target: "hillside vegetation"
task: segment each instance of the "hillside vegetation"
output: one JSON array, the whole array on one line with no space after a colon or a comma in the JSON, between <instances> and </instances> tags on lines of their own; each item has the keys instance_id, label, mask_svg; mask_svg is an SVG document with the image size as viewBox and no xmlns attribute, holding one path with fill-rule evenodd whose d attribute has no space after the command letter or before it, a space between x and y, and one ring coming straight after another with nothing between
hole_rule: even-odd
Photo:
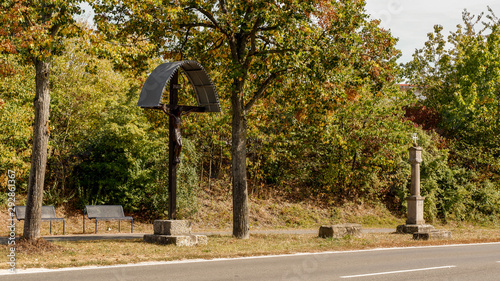
<instances>
[{"instance_id":1,"label":"hillside vegetation","mask_svg":"<svg viewBox=\"0 0 500 281\"><path fill-rule=\"evenodd\" d=\"M367 221L372 225L392 225L406 213L406 198L409 194L410 167L408 156L412 133L417 133L423 152L421 168L422 194L425 198L425 219L430 222L469 222L483 224L498 224L500 211L500 23L491 12L485 25L465 12L463 26L445 40L438 25L423 49L417 51L412 62L398 67L395 62L399 55L394 46L396 41L388 32L378 28L378 21L367 22L367 30L356 39L357 53L326 54L339 60L319 78L313 81L314 74L302 72L276 81L279 87L267 89L273 93L259 100L248 115L247 167L249 195L258 207L250 210L253 225L264 227L311 227L318 222L350 220ZM163 59L157 58L145 61L146 71L138 73L116 69L116 62L91 52L89 42L81 37L64 40L64 51L52 60L49 152L44 191L44 205L64 206L68 210L81 210L85 204L120 204L130 213L146 222L167 216L168 116L159 111L139 109L136 105L140 90L147 76ZM231 224L231 104L225 91L228 87L222 71L215 64L206 67L219 91L222 109L220 114L191 114L183 118L183 149L178 175L178 199L179 217L225 229ZM24 204L31 159L34 87L34 68L25 65L17 54L0 53L3 68L0 84L0 204L7 203L7 170L15 170L18 205ZM418 100L411 91L400 91L397 82L404 77L422 90L425 99ZM191 104L195 102L187 79L182 78L181 103ZM380 212L381 222L373 216L362 217L371 211ZM372 47L368 40L381 40ZM451 44L451 50L444 49L445 43Z\"/></svg>"}]
</instances>

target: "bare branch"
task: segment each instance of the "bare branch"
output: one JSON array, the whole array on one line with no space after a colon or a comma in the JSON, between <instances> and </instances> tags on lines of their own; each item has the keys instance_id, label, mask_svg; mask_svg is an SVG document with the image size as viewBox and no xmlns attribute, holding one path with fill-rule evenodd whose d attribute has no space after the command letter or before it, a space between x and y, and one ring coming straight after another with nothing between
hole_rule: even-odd
<instances>
[{"instance_id":1,"label":"bare branch","mask_svg":"<svg viewBox=\"0 0 500 281\"><path fill-rule=\"evenodd\" d=\"M184 49L185 45L186 45L189 38L190 30L191 32L191 27L188 27L186 32L185 35L184 40L181 45L181 49L182 51ZM181 58L182 56L183 58L183 54L181 50Z\"/></svg>"},{"instance_id":2,"label":"bare branch","mask_svg":"<svg viewBox=\"0 0 500 281\"><path fill-rule=\"evenodd\" d=\"M260 24L260 17L258 17L255 22L253 26L252 30L249 36L250 36L251 45L250 48L250 52L249 52L245 61L245 66L248 66L250 62L251 58L256 52L256 36L259 24Z\"/></svg>"},{"instance_id":3,"label":"bare branch","mask_svg":"<svg viewBox=\"0 0 500 281\"><path fill-rule=\"evenodd\" d=\"M181 28L185 28L202 27L211 28L216 29L217 27L215 25L206 23L192 23L190 24L181 24L180 26Z\"/></svg>"},{"instance_id":4,"label":"bare branch","mask_svg":"<svg viewBox=\"0 0 500 281\"><path fill-rule=\"evenodd\" d=\"M228 13L225 2L224 0L219 0L219 3L221 11L225 14L227 14Z\"/></svg>"},{"instance_id":5,"label":"bare branch","mask_svg":"<svg viewBox=\"0 0 500 281\"><path fill-rule=\"evenodd\" d=\"M56 37L61 27L61 24L57 24L53 26L52 26L49 31L51 36L55 37L55 35Z\"/></svg>"},{"instance_id":6,"label":"bare branch","mask_svg":"<svg viewBox=\"0 0 500 281\"><path fill-rule=\"evenodd\" d=\"M200 7L194 7L194 9L195 9L201 13L208 18L213 25L223 33L227 35L227 31L220 26L218 21L213 17L213 15L204 9Z\"/></svg>"},{"instance_id":7,"label":"bare branch","mask_svg":"<svg viewBox=\"0 0 500 281\"><path fill-rule=\"evenodd\" d=\"M249 18L251 14L252 10L252 6L250 5L249 5L246 10L245 13L244 17L243 18L243 22L242 20L243 24L244 22L243 27L245 23L246 23L250 20ZM242 33L245 31L241 30Z\"/></svg>"},{"instance_id":8,"label":"bare branch","mask_svg":"<svg viewBox=\"0 0 500 281\"><path fill-rule=\"evenodd\" d=\"M21 12L25 21L26 22L27 22L30 27L33 26L34 26L34 24L31 20L28 13L24 11Z\"/></svg>"},{"instance_id":9,"label":"bare branch","mask_svg":"<svg viewBox=\"0 0 500 281\"><path fill-rule=\"evenodd\" d=\"M211 50L215 50L219 48L223 45L224 41L224 37L222 37L220 38L214 41L216 42L213 44L212 45L210 49ZM218 43L219 42L221 43Z\"/></svg>"},{"instance_id":10,"label":"bare branch","mask_svg":"<svg viewBox=\"0 0 500 281\"><path fill-rule=\"evenodd\" d=\"M294 70L288 69L285 69L271 73L271 75L263 82L259 88L255 93L248 103L244 106L244 110L247 112L249 111L260 98L262 98L266 90L272 83L278 77L286 73L293 71Z\"/></svg>"}]
</instances>

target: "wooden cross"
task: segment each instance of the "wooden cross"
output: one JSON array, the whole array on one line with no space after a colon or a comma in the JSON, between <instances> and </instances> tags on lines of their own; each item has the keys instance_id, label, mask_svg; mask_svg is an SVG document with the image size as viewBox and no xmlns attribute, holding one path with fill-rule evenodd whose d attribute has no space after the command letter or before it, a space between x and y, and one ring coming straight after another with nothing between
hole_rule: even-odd
<instances>
[{"instance_id":1,"label":"wooden cross","mask_svg":"<svg viewBox=\"0 0 500 281\"><path fill-rule=\"evenodd\" d=\"M177 167L180 160L180 155L182 148L181 125L181 117L192 112L220 112L220 106L215 87L207 73L199 63L195 61L178 61L174 62L163 63L154 69L147 79L142 88L140 97L137 105L143 108L155 109L160 110L169 115L169 186L168 190L169 196L169 219L176 220L176 215ZM178 76L181 68L193 87L197 98L198 106L179 105L178 92L180 86L178 83ZM165 90L165 84L170 82L169 90L170 94L169 104L162 104L163 95Z\"/></svg>"},{"instance_id":2,"label":"wooden cross","mask_svg":"<svg viewBox=\"0 0 500 281\"><path fill-rule=\"evenodd\" d=\"M174 221L177 217L176 199L177 191L177 166L180 161L180 153L182 148L181 131L181 116L193 112L204 112L206 108L202 107L178 105L178 91L181 87L178 83L178 71L176 71L170 81L170 105L163 104L158 108L169 115L169 187L168 191L169 195L169 219Z\"/></svg>"}]
</instances>

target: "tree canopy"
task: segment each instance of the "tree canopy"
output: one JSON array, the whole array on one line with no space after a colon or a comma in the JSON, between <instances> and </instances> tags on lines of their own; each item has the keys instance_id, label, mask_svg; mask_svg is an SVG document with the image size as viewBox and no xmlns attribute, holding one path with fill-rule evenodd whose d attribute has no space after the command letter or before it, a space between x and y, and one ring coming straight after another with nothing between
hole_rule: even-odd
<instances>
[{"instance_id":1,"label":"tree canopy","mask_svg":"<svg viewBox=\"0 0 500 281\"><path fill-rule=\"evenodd\" d=\"M243 238L248 237L248 202L246 156L248 117L250 110L263 98L284 89L282 80L295 75L311 88L301 90L311 92L328 79L326 75L348 59L359 65L353 69L360 72L357 80L347 82L352 93L369 79L375 86L375 90L380 91L385 83L393 80L392 68L398 53L394 49L395 39L379 28L376 22L370 22L364 11L364 1L212 1L174 1L166 3L158 1L133 1L121 2L101 0L91 2L97 14L96 20L98 28L110 40L115 40L128 47L135 42L149 42L148 49L160 54L166 59L180 60L185 59L197 60L207 68L217 73L217 83L223 95L231 100L232 127L233 221L233 235ZM124 58L132 60L135 68L141 66L135 56Z\"/></svg>"},{"instance_id":2,"label":"tree canopy","mask_svg":"<svg viewBox=\"0 0 500 281\"><path fill-rule=\"evenodd\" d=\"M414 59L406 65L406 75L412 83L422 88L425 99L424 104L435 109L440 115L440 126L444 131L445 135L460 142L463 150L473 149L483 151L495 158L500 155L499 144L500 124L499 120L500 102L500 21L490 9L488 14L482 14L475 16L465 11L463 15L463 25L459 25L456 30L446 40L442 34L442 26L435 26L434 33L428 33L429 40L422 49L417 50L414 55ZM474 162L483 161L468 159ZM478 157L489 162L484 157Z\"/></svg>"},{"instance_id":3,"label":"tree canopy","mask_svg":"<svg viewBox=\"0 0 500 281\"><path fill-rule=\"evenodd\" d=\"M45 164L38 155L47 152L47 169L29 173L46 176L41 180L44 204L69 205L71 210L86 204L122 204L127 212L138 212L143 219L164 218L166 210L167 116L158 111L145 111L135 105L148 72L162 62L176 60L196 60L204 66L217 88L222 108L222 114L192 114L183 119L184 148L179 173L180 217L192 219L197 209L196 196L201 192L222 197L233 196L233 235L247 239L249 227L259 218L249 216L249 197L283 196L286 200L313 200L332 210L348 202L382 204L398 214L404 214L410 170L407 158L411 135L416 132L424 149L421 179L427 219L496 221L500 212L498 144L499 43L499 22L493 12L477 17L464 13L464 24L446 40L439 26L401 73L424 92L424 99L419 100L410 92L401 92L397 84L401 69L395 64L400 52L394 47L398 40L365 13L365 1L227 1L94 0L96 30L76 27L70 13L79 13L78 1L7 1L2 3L0 32L1 64L0 97L1 169L15 168L21 192L37 190L36 198L28 194L28 202L41 202L39 183L35 189L28 175L31 160L39 168ZM195 104L188 80L180 75L180 103ZM425 126L411 115L412 111L434 120ZM37 135L42 137L48 148L38 145Z\"/></svg>"},{"instance_id":4,"label":"tree canopy","mask_svg":"<svg viewBox=\"0 0 500 281\"><path fill-rule=\"evenodd\" d=\"M33 143L32 147L30 176L28 184L28 196L26 218L23 235L26 239L35 239L40 236L41 210L46 167L48 142L50 133L49 116L50 94L49 83L51 58L60 54L63 47L62 39L79 34L73 16L80 13L79 0L65 1L58 0L44 1L7 0L1 2L0 17L0 53L9 53L18 54L22 61L35 67L36 94L34 100L34 106ZM6 75L16 71L3 58L0 62L0 73Z\"/></svg>"},{"instance_id":5,"label":"tree canopy","mask_svg":"<svg viewBox=\"0 0 500 281\"><path fill-rule=\"evenodd\" d=\"M442 144L450 151L445 159L447 165L430 162L423 172L423 176L429 178L423 183L430 192L429 201L436 205L432 208L446 219L452 217L463 219L473 217L480 220L497 215L499 211L496 207L500 194L498 183L500 172L500 141L498 137L500 133L500 52L500 20L490 8L487 13L473 15L466 11L463 12L463 23L446 38L442 33L443 27L436 25L433 32L428 34L429 39L423 48L416 50L412 61L405 65L405 76L410 82L420 89L424 97L419 103L437 113L433 117L438 125L433 128L445 139Z\"/></svg>"}]
</instances>

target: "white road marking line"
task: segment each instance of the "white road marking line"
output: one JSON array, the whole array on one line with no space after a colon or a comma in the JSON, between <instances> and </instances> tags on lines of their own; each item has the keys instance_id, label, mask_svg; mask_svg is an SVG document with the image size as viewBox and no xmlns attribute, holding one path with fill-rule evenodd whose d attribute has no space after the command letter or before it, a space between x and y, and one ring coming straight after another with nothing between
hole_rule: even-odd
<instances>
[{"instance_id":1,"label":"white road marking line","mask_svg":"<svg viewBox=\"0 0 500 281\"><path fill-rule=\"evenodd\" d=\"M364 274L358 275L342 276L339 278L348 278L365 277L370 276L383 275L401 273L411 272L422 271L433 270L440 269L444 269L453 268L457 266L451 265L449 266L434 267L424 268L415 269L405 270L393 271L374 273Z\"/></svg>"}]
</instances>

